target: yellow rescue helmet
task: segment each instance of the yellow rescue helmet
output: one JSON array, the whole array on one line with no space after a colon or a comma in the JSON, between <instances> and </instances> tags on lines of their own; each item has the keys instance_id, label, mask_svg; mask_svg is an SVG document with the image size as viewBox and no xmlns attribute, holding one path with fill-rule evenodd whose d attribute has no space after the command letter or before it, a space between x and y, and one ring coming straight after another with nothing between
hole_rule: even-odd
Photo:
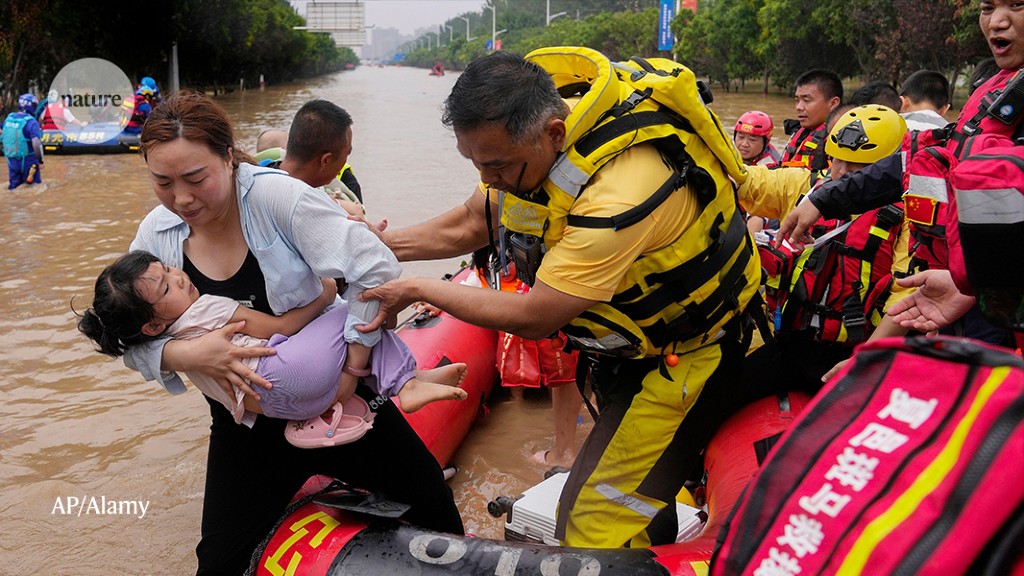
<instances>
[{"instance_id":1,"label":"yellow rescue helmet","mask_svg":"<svg viewBox=\"0 0 1024 576\"><path fill-rule=\"evenodd\" d=\"M830 131L826 144L826 153L833 158L847 162L870 164L894 153L900 149L907 127L905 120L895 111L883 105L871 104L854 108L843 114Z\"/></svg>"}]
</instances>

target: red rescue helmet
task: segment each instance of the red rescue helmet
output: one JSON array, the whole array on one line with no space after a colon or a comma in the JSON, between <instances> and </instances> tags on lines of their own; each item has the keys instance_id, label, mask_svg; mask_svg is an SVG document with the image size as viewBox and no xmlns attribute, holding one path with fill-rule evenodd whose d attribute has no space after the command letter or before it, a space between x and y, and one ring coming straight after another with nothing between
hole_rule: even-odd
<instances>
[{"instance_id":1,"label":"red rescue helmet","mask_svg":"<svg viewBox=\"0 0 1024 576\"><path fill-rule=\"evenodd\" d=\"M770 138L773 131L773 123L770 117L767 113L761 111L753 110L745 113L739 117L734 129L734 133L739 132Z\"/></svg>"}]
</instances>

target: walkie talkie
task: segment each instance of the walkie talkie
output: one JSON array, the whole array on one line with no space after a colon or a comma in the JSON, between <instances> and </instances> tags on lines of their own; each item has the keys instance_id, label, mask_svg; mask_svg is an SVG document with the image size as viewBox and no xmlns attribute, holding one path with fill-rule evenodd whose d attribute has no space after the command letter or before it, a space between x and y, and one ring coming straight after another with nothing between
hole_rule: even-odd
<instances>
[{"instance_id":1,"label":"walkie talkie","mask_svg":"<svg viewBox=\"0 0 1024 576\"><path fill-rule=\"evenodd\" d=\"M989 106L988 115L1007 125L1012 125L1016 123L1024 112L1024 74L1019 70L1007 83L1003 90L999 93Z\"/></svg>"}]
</instances>

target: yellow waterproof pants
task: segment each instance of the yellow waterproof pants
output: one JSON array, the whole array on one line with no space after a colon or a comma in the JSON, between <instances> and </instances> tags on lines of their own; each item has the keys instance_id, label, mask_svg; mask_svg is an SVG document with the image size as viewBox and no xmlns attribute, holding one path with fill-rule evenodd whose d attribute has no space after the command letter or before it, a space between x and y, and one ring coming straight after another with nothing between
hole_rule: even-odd
<instances>
[{"instance_id":1,"label":"yellow waterproof pants","mask_svg":"<svg viewBox=\"0 0 1024 576\"><path fill-rule=\"evenodd\" d=\"M639 547L674 542L677 528L674 500L686 480L700 471L701 452L720 423L739 408L739 371L747 344L730 334L717 342L680 356L678 365L670 368L660 359L598 361L593 380L602 410L576 461L560 498L556 535L564 545L579 547Z\"/></svg>"}]
</instances>

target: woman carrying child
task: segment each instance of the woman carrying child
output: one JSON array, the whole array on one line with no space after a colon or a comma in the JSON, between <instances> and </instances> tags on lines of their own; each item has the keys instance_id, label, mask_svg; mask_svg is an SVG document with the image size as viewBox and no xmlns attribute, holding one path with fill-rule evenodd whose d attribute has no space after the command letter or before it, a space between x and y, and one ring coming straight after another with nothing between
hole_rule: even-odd
<instances>
[{"instance_id":1,"label":"woman carrying child","mask_svg":"<svg viewBox=\"0 0 1024 576\"><path fill-rule=\"evenodd\" d=\"M208 97L181 92L165 100L148 118L139 142L159 204L142 222L130 250L147 250L168 265L183 269L200 293L229 297L254 310L277 315L314 301L324 291L320 278L344 278L350 303L344 331L348 347L346 364L355 370L365 370L370 348L379 341L380 333L362 334L354 328L375 316L377 303L358 301L353 295L397 276L401 271L392 252L363 225L352 221L329 198L281 172L260 168L236 148L233 130L224 110ZM393 403L377 398L363 386L356 391L377 408L373 428L356 442L317 450L301 450L284 440L285 420L258 415L251 427L239 426L222 403L208 399L212 417L201 539L197 547L200 574L237 574L247 569L252 552L274 524L294 494L311 475L324 474L411 505L405 519L424 528L462 534L463 524L438 464ZM233 334L244 331L244 322L236 322L192 340L173 340L165 335L126 350L125 363L176 394L185 390L177 371L205 373L233 396L235 387L258 399L259 395L248 383L271 388L243 359L275 354L273 348L236 346L231 342ZM356 377L344 371L343 383Z\"/></svg>"}]
</instances>

